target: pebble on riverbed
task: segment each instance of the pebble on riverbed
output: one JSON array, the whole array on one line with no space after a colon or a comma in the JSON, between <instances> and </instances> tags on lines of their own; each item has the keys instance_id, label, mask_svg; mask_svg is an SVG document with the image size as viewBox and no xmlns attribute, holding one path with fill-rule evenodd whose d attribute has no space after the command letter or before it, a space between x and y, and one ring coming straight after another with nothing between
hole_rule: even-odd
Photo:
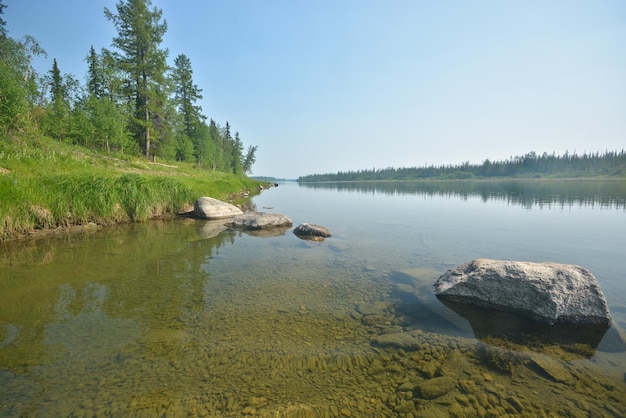
<instances>
[{"instance_id":1,"label":"pebble on riverbed","mask_svg":"<svg viewBox=\"0 0 626 418\"><path fill-rule=\"evenodd\" d=\"M398 325L394 321L400 314L390 300L372 298L381 282L363 280L358 283L359 296L347 302L341 293L350 285L323 275L309 281L277 283L269 262L255 280L247 282L248 286L237 286L237 274L218 276L231 285L218 288L223 293L210 308L197 311L198 329L193 332L175 327L152 328L143 334L140 346L121 349L115 360L98 366L99 378L75 388L71 403L65 402L66 393L49 391L34 410L29 402L1 403L0 415L19 416L41 411L57 416L177 416L181 415L235 417L249 415L263 417L372 417L395 416L407 417L518 416L561 416L579 412L581 416L626 416L626 386L621 383L623 370L615 379L592 370L590 366L569 362L543 354L515 351L466 338L454 337ZM16 374L0 371L4 399L18 399L18 393L28 393L37 398L38 385ZM88 368L75 353L71 353L74 371L64 367L55 368L54 382L71 379L79 367ZM380 317L391 324L368 323L367 317ZM247 300L245 307L235 304L234 300ZM159 312L169 315L181 314L176 310ZM258 297L261 288L274 290ZM202 292L210 291L211 282L206 282ZM344 304L328 303L334 298ZM306 292L310 299L298 298Z\"/></svg>"}]
</instances>

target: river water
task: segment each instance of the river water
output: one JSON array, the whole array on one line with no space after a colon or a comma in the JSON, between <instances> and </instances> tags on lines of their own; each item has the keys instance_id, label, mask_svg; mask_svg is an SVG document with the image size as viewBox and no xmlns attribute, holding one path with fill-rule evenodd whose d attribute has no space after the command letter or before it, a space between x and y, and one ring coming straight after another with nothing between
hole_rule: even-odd
<instances>
[{"instance_id":1,"label":"river water","mask_svg":"<svg viewBox=\"0 0 626 418\"><path fill-rule=\"evenodd\" d=\"M95 229L0 244L0 416L76 416L347 417L598 416L626 416L626 188L624 182L519 182L285 184L263 192L246 203L250 209L286 214L296 224L307 222L328 226L334 236L321 242L300 240L289 229L256 234L226 229L218 222L182 219ZM506 333L499 328L510 318L460 315L443 305L432 295L432 285L446 270L476 258L555 262L582 265L596 276L606 296L615 325L595 339L581 339L576 331L545 339L540 332Z\"/></svg>"}]
</instances>

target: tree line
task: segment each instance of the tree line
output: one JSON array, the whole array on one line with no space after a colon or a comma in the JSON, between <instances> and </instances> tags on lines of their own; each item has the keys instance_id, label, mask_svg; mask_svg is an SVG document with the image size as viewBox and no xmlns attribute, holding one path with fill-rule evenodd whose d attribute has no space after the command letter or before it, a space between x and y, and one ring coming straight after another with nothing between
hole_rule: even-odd
<instances>
[{"instance_id":1,"label":"tree line","mask_svg":"<svg viewBox=\"0 0 626 418\"><path fill-rule=\"evenodd\" d=\"M84 85L72 75L62 73L55 58L47 74L37 74L32 65L33 58L47 54L31 35L15 40L8 35L5 22L2 17L5 6L0 0L0 132L7 134L28 131L40 132L54 139L109 153L141 155L153 160L157 158L194 162L203 168L238 174L250 173L255 160L256 146L249 146L246 151L238 132L233 133L229 122L222 126L204 115L198 101L203 98L202 91L194 82L191 61L186 55L180 53L174 60L174 66L167 65L169 51L161 46L168 25L160 9L153 7L150 0L119 0L115 10L104 9L104 16L116 27L117 35L112 41L112 49L102 48L99 52L92 46L85 57L88 68Z\"/></svg>"},{"instance_id":2,"label":"tree line","mask_svg":"<svg viewBox=\"0 0 626 418\"><path fill-rule=\"evenodd\" d=\"M586 177L609 176L626 176L626 151L610 151L580 154L567 152L563 155L530 152L523 156L512 157L503 161L491 161L487 159L481 164L471 164L467 162L455 165L448 165L399 168L367 169L326 174L315 174L298 177L298 182L350 181L439 179L465 179L486 178L519 177L533 178L546 176L551 177Z\"/></svg>"}]
</instances>

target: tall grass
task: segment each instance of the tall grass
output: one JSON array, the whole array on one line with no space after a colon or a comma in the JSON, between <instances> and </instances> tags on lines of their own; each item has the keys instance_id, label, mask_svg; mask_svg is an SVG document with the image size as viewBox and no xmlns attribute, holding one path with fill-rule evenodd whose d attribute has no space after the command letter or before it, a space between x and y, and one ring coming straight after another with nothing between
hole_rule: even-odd
<instances>
[{"instance_id":1,"label":"tall grass","mask_svg":"<svg viewBox=\"0 0 626 418\"><path fill-rule=\"evenodd\" d=\"M0 176L0 240L8 238L13 235L20 234L26 232L32 228L32 218L28 206L28 198L23 187L18 187L13 178L5 174Z\"/></svg>"},{"instance_id":2,"label":"tall grass","mask_svg":"<svg viewBox=\"0 0 626 418\"><path fill-rule=\"evenodd\" d=\"M150 164L144 160L137 160L99 155L87 150L39 139L35 143L0 137L0 235L0 241L38 229L52 228L60 226L82 225L92 222L102 225L125 222L144 222L152 218L165 216L182 211L200 196L210 196L220 199L227 199L228 195L245 189L254 190L260 183L248 178L197 169L192 164L160 165Z\"/></svg>"},{"instance_id":3,"label":"tall grass","mask_svg":"<svg viewBox=\"0 0 626 418\"><path fill-rule=\"evenodd\" d=\"M90 222L103 223L134 221L145 221L152 218L179 211L194 198L193 190L175 179L164 177L152 177L136 174L126 174L114 176L105 176L81 173L77 174L44 176L40 179L41 195L54 220L57 225L82 224Z\"/></svg>"}]
</instances>

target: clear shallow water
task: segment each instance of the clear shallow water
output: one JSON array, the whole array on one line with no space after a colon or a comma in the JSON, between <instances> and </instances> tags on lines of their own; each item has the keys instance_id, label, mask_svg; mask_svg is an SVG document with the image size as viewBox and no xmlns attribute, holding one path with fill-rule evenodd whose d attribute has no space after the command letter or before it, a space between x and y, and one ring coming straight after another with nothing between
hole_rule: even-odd
<instances>
[{"instance_id":1,"label":"clear shallow water","mask_svg":"<svg viewBox=\"0 0 626 418\"><path fill-rule=\"evenodd\" d=\"M2 244L0 253L0 416L65 416L188 415L221 416L470 416L503 415L550 416L577 415L619 416L626 414L626 354L613 328L599 347L504 340L490 336L477 340L466 322L432 298L432 283L447 269L478 257L580 264L594 272L605 292L617 328L626 329L626 195L620 183L546 186L495 185L435 187L403 184L387 185L304 187L288 182L251 200L256 209L286 214L297 224L309 221L327 226L335 235L321 243L300 240L289 231L275 236L256 236L220 228L217 224L183 219L111 228L72 235ZM407 284L415 294L401 292Z\"/></svg>"}]
</instances>

